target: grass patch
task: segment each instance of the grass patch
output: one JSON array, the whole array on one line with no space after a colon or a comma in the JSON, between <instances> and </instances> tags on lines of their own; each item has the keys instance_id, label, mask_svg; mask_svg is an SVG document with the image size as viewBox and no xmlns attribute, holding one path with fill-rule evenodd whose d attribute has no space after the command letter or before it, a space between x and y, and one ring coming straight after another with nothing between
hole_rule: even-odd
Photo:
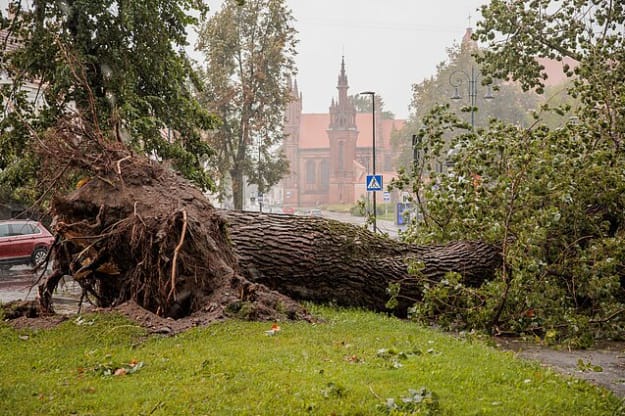
<instances>
[{"instance_id":1,"label":"grass patch","mask_svg":"<svg viewBox=\"0 0 625 416\"><path fill-rule=\"evenodd\" d=\"M328 211L340 213L349 213L353 206L353 204L327 204L329 205L324 205L323 208L324 209Z\"/></svg>"},{"instance_id":2,"label":"grass patch","mask_svg":"<svg viewBox=\"0 0 625 416\"><path fill-rule=\"evenodd\" d=\"M620 400L606 391L574 379L562 377L538 366L515 360L511 353L500 352L477 341L457 339L413 324L370 312L312 307L327 322L313 325L301 322L280 323L280 331L271 336L266 333L272 326L267 323L230 321L188 331L175 337L146 336L145 331L121 317L113 315L88 315L45 331L17 331L4 324L0 325L0 414L23 415L313 415L431 414L439 415L614 415L621 404Z\"/></svg>"}]
</instances>

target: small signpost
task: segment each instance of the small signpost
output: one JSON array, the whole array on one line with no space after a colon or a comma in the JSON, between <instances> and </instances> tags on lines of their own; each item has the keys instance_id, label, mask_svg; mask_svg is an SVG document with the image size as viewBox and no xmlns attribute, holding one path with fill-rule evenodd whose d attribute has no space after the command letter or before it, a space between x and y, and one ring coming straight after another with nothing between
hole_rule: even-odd
<instances>
[{"instance_id":1,"label":"small signpost","mask_svg":"<svg viewBox=\"0 0 625 416\"><path fill-rule=\"evenodd\" d=\"M383 189L383 184L382 175L367 175L366 180L366 190L369 191L382 191Z\"/></svg>"},{"instance_id":2,"label":"small signpost","mask_svg":"<svg viewBox=\"0 0 625 416\"><path fill-rule=\"evenodd\" d=\"M390 201L390 192L386 191L384 191L383 196L383 200L386 202ZM384 204L385 212L385 216L388 215L388 203L386 203Z\"/></svg>"}]
</instances>

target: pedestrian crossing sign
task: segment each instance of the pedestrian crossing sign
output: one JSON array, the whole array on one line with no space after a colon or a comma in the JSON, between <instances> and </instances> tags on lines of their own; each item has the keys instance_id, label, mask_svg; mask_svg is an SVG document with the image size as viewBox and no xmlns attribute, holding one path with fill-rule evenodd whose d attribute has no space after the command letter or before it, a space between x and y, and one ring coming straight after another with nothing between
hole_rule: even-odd
<instances>
[{"instance_id":1,"label":"pedestrian crossing sign","mask_svg":"<svg viewBox=\"0 0 625 416\"><path fill-rule=\"evenodd\" d=\"M381 191L383 190L383 186L382 175L367 175L366 180L366 185L367 191Z\"/></svg>"}]
</instances>

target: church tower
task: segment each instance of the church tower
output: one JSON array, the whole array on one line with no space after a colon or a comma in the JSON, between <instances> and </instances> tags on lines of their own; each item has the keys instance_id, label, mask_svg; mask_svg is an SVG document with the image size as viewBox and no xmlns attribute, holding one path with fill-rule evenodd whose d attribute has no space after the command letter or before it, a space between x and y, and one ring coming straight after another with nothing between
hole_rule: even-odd
<instances>
[{"instance_id":1,"label":"church tower","mask_svg":"<svg viewBox=\"0 0 625 416\"><path fill-rule=\"evenodd\" d=\"M332 100L330 107L330 124L327 131L330 148L329 156L330 160L329 167L329 204L335 204L352 203L354 199L354 185L355 181L354 164L356 157L356 145L358 133L356 126L356 109L354 104L348 96L348 82L345 70L345 62L343 56L337 85L338 101Z\"/></svg>"},{"instance_id":2,"label":"church tower","mask_svg":"<svg viewBox=\"0 0 625 416\"><path fill-rule=\"evenodd\" d=\"M299 207L300 199L299 174L300 170L299 161L300 129L302 110L302 96L298 89L297 79L292 82L289 80L291 92L291 99L286 108L284 124L284 149L286 158L290 161L289 174L282 180L284 193L283 196L283 206L288 207Z\"/></svg>"}]
</instances>

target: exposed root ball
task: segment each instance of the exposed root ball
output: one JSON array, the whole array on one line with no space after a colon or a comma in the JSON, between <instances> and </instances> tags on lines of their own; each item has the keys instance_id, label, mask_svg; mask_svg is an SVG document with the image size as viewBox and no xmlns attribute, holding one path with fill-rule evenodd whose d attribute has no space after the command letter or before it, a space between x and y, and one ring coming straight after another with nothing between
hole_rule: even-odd
<instances>
[{"instance_id":1,"label":"exposed root ball","mask_svg":"<svg viewBox=\"0 0 625 416\"><path fill-rule=\"evenodd\" d=\"M148 160L120 154L120 158L101 174L88 178L81 187L66 197L54 199L51 211L54 218L54 229L61 239L54 249L55 271L41 287L43 310L52 310L51 295L61 275L71 275L98 306L114 306L130 300L158 315L178 318L205 309L241 312L243 308L247 317L273 319L280 314L296 317L304 313L303 309L290 299L261 285L252 284L239 274L237 258L228 240L224 220L199 190L171 170Z\"/></svg>"}]
</instances>

